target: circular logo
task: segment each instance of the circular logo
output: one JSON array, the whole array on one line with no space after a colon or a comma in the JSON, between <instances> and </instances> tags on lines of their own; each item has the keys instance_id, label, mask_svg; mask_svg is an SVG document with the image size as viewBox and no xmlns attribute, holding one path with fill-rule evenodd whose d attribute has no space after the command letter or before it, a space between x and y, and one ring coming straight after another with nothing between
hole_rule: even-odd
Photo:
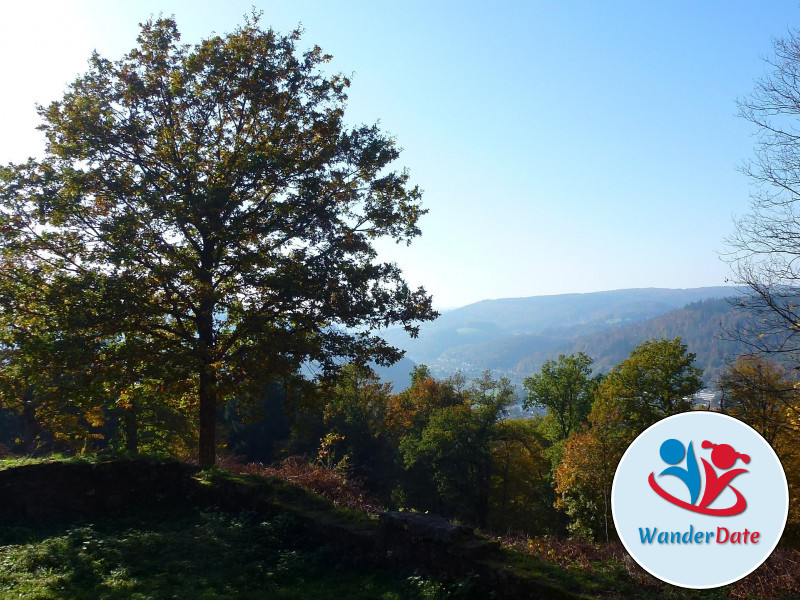
<instances>
[{"instance_id":1,"label":"circular logo","mask_svg":"<svg viewBox=\"0 0 800 600\"><path fill-rule=\"evenodd\" d=\"M627 449L618 466L612 488L612 513L619 537L632 558L647 571L667 583L688 588L711 588L729 584L751 573L770 555L780 539L788 514L788 487L783 469L774 451L755 430L738 420L715 412L695 411L676 415L658 422L639 435Z\"/></svg>"}]
</instances>

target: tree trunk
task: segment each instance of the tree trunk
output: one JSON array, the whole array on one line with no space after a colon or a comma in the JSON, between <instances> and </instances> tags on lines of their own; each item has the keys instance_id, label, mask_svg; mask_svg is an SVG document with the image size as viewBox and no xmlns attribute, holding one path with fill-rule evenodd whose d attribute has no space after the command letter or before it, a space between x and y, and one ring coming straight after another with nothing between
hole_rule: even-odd
<instances>
[{"instance_id":1,"label":"tree trunk","mask_svg":"<svg viewBox=\"0 0 800 600\"><path fill-rule=\"evenodd\" d=\"M32 455L34 451L36 438L40 430L40 426L36 419L36 407L34 401L33 387L27 386L23 396L23 408L22 412L23 432L21 447L24 452Z\"/></svg>"},{"instance_id":2,"label":"tree trunk","mask_svg":"<svg viewBox=\"0 0 800 600\"><path fill-rule=\"evenodd\" d=\"M136 409L136 403L132 399L130 408L123 409L122 419L123 419L125 434L125 446L127 454L134 456L138 454L138 427Z\"/></svg>"},{"instance_id":3,"label":"tree trunk","mask_svg":"<svg viewBox=\"0 0 800 600\"><path fill-rule=\"evenodd\" d=\"M491 469L490 464L483 464L479 467L482 472L477 476L478 484L476 508L476 515L480 529L486 530L488 526L490 507Z\"/></svg>"},{"instance_id":4,"label":"tree trunk","mask_svg":"<svg viewBox=\"0 0 800 600\"><path fill-rule=\"evenodd\" d=\"M216 460L216 415L217 401L216 378L211 365L203 365L200 372L199 383L199 463L201 467L209 467L214 465Z\"/></svg>"},{"instance_id":5,"label":"tree trunk","mask_svg":"<svg viewBox=\"0 0 800 600\"><path fill-rule=\"evenodd\" d=\"M201 285L198 304L197 327L199 346L199 383L198 387L199 403L199 447L198 458L201 468L214 466L216 459L216 421L217 399L217 379L215 367L216 355L216 344L214 322L214 313L216 304L213 293L213 258L215 253L214 244L209 235L204 233L202 237L200 276Z\"/></svg>"}]
</instances>

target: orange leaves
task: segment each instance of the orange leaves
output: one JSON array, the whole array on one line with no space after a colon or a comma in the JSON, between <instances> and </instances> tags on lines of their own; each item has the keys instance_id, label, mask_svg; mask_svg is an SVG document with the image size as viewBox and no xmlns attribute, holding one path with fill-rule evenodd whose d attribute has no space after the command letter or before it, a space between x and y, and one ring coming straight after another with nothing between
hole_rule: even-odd
<instances>
[{"instance_id":1,"label":"orange leaves","mask_svg":"<svg viewBox=\"0 0 800 600\"><path fill-rule=\"evenodd\" d=\"M96 428L102 427L105 423L105 417L102 408L98 406L94 406L87 411L84 416L90 426Z\"/></svg>"}]
</instances>

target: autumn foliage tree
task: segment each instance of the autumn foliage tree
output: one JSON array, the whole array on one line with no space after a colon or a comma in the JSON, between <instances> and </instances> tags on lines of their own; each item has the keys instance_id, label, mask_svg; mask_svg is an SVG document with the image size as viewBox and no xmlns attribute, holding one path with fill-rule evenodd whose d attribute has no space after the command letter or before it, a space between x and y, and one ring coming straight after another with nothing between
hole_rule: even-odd
<instances>
[{"instance_id":1,"label":"autumn foliage tree","mask_svg":"<svg viewBox=\"0 0 800 600\"><path fill-rule=\"evenodd\" d=\"M137 46L117 62L93 54L88 71L71 84L63 98L39 109L47 142L45 159L4 167L0 172L0 275L15 286L15 298L26 298L34 288L64 281L89 292L60 299L82 311L99 340L137 340L143 357L157 347L156 360L191 374L196 402L186 405L198 415L200 464L215 463L216 410L224 399L261 389L277 375L296 372L304 363L335 370L341 359L390 363L401 355L373 331L398 322L414 335L417 322L436 316L425 290L408 288L397 265L378 262L373 240L384 236L406 244L419 234L420 190L410 185L408 173L390 169L399 152L393 140L373 125L348 128L343 120L349 78L323 75L319 68L330 58L317 47L298 52L299 31L283 36L262 27L256 14L231 34L212 36L195 45L182 44L176 22L165 17L143 24ZM15 277L15 261L40 276L32 280Z\"/></svg>"},{"instance_id":2,"label":"autumn foliage tree","mask_svg":"<svg viewBox=\"0 0 800 600\"><path fill-rule=\"evenodd\" d=\"M507 379L494 380L487 371L482 377L471 382L467 388L456 392L459 402L452 403L446 400L430 412L419 429L410 431L401 441L400 447L406 468L419 470L426 478L438 497L439 509L451 515L466 517L484 526L488 523L492 482L495 466L493 451L500 434L500 422L514 395L513 388Z\"/></svg>"},{"instance_id":3,"label":"autumn foliage tree","mask_svg":"<svg viewBox=\"0 0 800 600\"><path fill-rule=\"evenodd\" d=\"M745 422L758 431L775 450L779 451L781 446L800 433L793 424L800 418L800 392L795 388L796 380L789 377L785 369L774 361L755 355L745 355L740 357L723 372L718 381L718 385L723 394L722 409L729 414Z\"/></svg>"},{"instance_id":4,"label":"autumn foliage tree","mask_svg":"<svg viewBox=\"0 0 800 600\"><path fill-rule=\"evenodd\" d=\"M722 410L752 426L773 447L781 462L789 484L790 496L789 522L796 530L800 523L800 512L797 501L800 497L800 453L797 446L800 441L800 392L797 388L797 381L778 363L762 356L746 355L740 357L723 372L717 384L723 393Z\"/></svg>"},{"instance_id":5,"label":"autumn foliage tree","mask_svg":"<svg viewBox=\"0 0 800 600\"><path fill-rule=\"evenodd\" d=\"M605 397L621 404L626 417L627 427L638 434L659 419L691 409L691 397L703 387L702 370L694 365L695 355L689 351L680 338L647 340L635 348L626 359L612 369L597 390L598 396Z\"/></svg>"},{"instance_id":6,"label":"autumn foliage tree","mask_svg":"<svg viewBox=\"0 0 800 600\"><path fill-rule=\"evenodd\" d=\"M645 341L630 352L629 357L613 368L596 389L587 427L571 435L566 444L563 459L556 472L557 506L565 510L570 519L570 530L579 536L609 540L613 535L610 498L614 474L625 449L642 431L660 419L691 409L691 396L702 388L701 370L694 365L694 354L690 353L680 338Z\"/></svg>"},{"instance_id":7,"label":"autumn foliage tree","mask_svg":"<svg viewBox=\"0 0 800 600\"><path fill-rule=\"evenodd\" d=\"M600 400L594 406L589 418L589 426L582 431L574 433L567 441L563 458L556 471L555 479L556 507L564 510L569 518L568 530L575 535L584 538L610 540L614 535L611 505L611 491L616 468L625 450L634 437L624 426L624 415L619 404Z\"/></svg>"}]
</instances>

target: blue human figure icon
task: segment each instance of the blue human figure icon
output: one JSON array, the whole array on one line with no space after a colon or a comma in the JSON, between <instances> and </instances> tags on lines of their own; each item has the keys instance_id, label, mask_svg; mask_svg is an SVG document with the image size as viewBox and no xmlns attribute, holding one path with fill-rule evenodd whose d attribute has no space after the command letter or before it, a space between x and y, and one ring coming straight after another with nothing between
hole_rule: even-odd
<instances>
[{"instance_id":1,"label":"blue human figure icon","mask_svg":"<svg viewBox=\"0 0 800 600\"><path fill-rule=\"evenodd\" d=\"M683 443L676 439L668 439L661 444L660 451L660 457L668 464L673 465L662 471L658 476L669 475L674 475L683 481L689 490L690 496L690 503L694 505L700 493L701 483L700 472L691 441L687 451L684 447ZM684 459L684 454L686 457L686 468L675 466Z\"/></svg>"}]
</instances>

